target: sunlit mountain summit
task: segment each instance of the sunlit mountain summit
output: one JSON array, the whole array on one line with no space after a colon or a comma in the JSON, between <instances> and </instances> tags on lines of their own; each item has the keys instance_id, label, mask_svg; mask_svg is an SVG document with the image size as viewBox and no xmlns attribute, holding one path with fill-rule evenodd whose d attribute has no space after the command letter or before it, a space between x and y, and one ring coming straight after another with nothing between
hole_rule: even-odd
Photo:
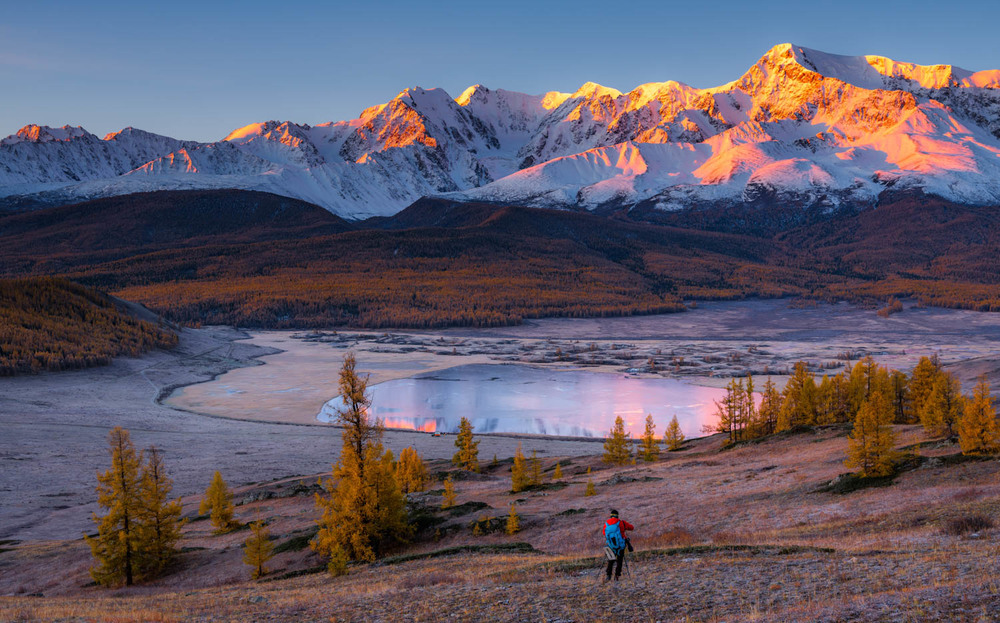
<instances>
[{"instance_id":1,"label":"sunlit mountain summit","mask_svg":"<svg viewBox=\"0 0 1000 623\"><path fill-rule=\"evenodd\" d=\"M455 98L441 89L408 88L389 102L365 109L357 119L315 125L268 121L242 127L212 144L183 141L130 128L100 138L78 127L53 128L31 125L0 141L0 198L28 206L154 190L230 188L261 190L314 202L347 219L394 214L422 196L551 207L677 210L711 203L730 205L775 201L832 210L845 205L874 205L885 191L917 191L976 206L1000 201L1000 69L974 72L949 65L915 65L878 56L840 56L785 43L772 48L735 81L703 90L672 81L643 84L626 93L589 82L574 92L531 95L473 85Z\"/></svg>"}]
</instances>

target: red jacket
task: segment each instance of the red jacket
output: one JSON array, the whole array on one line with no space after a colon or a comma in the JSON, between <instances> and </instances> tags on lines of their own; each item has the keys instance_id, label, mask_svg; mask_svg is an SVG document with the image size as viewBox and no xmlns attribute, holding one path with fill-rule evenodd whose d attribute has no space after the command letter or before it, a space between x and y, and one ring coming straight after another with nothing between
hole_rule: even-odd
<instances>
[{"instance_id":1,"label":"red jacket","mask_svg":"<svg viewBox=\"0 0 1000 623\"><path fill-rule=\"evenodd\" d=\"M606 531L606 526L613 525L620 522L621 524L620 529L624 538L626 531L630 531L635 529L634 526L623 520L621 520L615 517L611 517L606 521L606 525L601 529Z\"/></svg>"}]
</instances>

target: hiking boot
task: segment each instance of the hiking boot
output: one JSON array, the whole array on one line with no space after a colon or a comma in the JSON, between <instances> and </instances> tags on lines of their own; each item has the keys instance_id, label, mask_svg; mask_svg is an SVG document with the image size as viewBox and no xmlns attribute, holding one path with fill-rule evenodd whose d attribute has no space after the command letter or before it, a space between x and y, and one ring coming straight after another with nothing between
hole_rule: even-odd
<instances>
[{"instance_id":1,"label":"hiking boot","mask_svg":"<svg viewBox=\"0 0 1000 623\"><path fill-rule=\"evenodd\" d=\"M602 583L607 583L611 581L611 577L612 576L608 575L603 578Z\"/></svg>"}]
</instances>

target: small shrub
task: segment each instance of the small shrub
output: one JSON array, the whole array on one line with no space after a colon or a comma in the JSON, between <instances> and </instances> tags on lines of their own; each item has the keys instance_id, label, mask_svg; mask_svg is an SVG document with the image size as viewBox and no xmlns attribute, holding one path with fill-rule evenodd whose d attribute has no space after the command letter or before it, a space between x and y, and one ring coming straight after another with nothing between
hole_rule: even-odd
<instances>
[{"instance_id":1,"label":"small shrub","mask_svg":"<svg viewBox=\"0 0 1000 623\"><path fill-rule=\"evenodd\" d=\"M437 514L437 509L418 503L412 502L408 504L408 522L414 527L415 535L425 535L438 527L447 520Z\"/></svg>"},{"instance_id":2,"label":"small shrub","mask_svg":"<svg viewBox=\"0 0 1000 623\"><path fill-rule=\"evenodd\" d=\"M511 503L507 520L506 519L505 532L509 535L516 534L520 529L520 519L516 512L516 508L514 503Z\"/></svg>"},{"instance_id":3,"label":"small shrub","mask_svg":"<svg viewBox=\"0 0 1000 623\"><path fill-rule=\"evenodd\" d=\"M452 482L451 477L450 476L444 480L444 485L443 499L441 507L443 510L456 505L456 496Z\"/></svg>"},{"instance_id":4,"label":"small shrub","mask_svg":"<svg viewBox=\"0 0 1000 623\"><path fill-rule=\"evenodd\" d=\"M994 528L994 523L989 517L982 515L969 515L961 517L950 519L944 527L944 532L949 535L960 536L971 533L976 533Z\"/></svg>"},{"instance_id":5,"label":"small shrub","mask_svg":"<svg viewBox=\"0 0 1000 623\"><path fill-rule=\"evenodd\" d=\"M480 536L496 533L504 533L507 526L507 516L495 517L487 516L473 521L470 525L473 535Z\"/></svg>"},{"instance_id":6,"label":"small shrub","mask_svg":"<svg viewBox=\"0 0 1000 623\"><path fill-rule=\"evenodd\" d=\"M291 537L275 546L273 550L274 555L286 552L296 552L301 551L307 548L310 541L314 538L318 531L318 527L308 529L302 533Z\"/></svg>"},{"instance_id":7,"label":"small shrub","mask_svg":"<svg viewBox=\"0 0 1000 623\"><path fill-rule=\"evenodd\" d=\"M957 502L969 502L977 500L985 496L983 490L975 487L970 487L957 492L952 497L952 499Z\"/></svg>"},{"instance_id":8,"label":"small shrub","mask_svg":"<svg viewBox=\"0 0 1000 623\"><path fill-rule=\"evenodd\" d=\"M836 478L828 483L818 488L816 492L826 492L838 494L847 494L856 491L868 488L887 487L892 485L895 479L895 475L876 477L864 477L854 473L846 473L840 475Z\"/></svg>"},{"instance_id":9,"label":"small shrub","mask_svg":"<svg viewBox=\"0 0 1000 623\"><path fill-rule=\"evenodd\" d=\"M447 514L452 517L457 517L469 514L484 509L490 508L489 504L479 501L469 501L459 505L450 506L447 510Z\"/></svg>"}]
</instances>

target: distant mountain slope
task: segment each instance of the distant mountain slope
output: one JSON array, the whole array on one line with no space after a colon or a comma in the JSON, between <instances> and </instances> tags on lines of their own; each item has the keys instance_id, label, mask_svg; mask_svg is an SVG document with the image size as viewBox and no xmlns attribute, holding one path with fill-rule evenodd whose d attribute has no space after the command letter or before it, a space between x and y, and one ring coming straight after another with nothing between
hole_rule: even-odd
<instances>
[{"instance_id":1,"label":"distant mountain slope","mask_svg":"<svg viewBox=\"0 0 1000 623\"><path fill-rule=\"evenodd\" d=\"M313 126L275 121L250 124L211 144L186 142L129 129L100 139L79 128L28 126L0 143L0 206L20 208L152 190L239 188L271 192L315 203L347 219L392 215L422 196L545 207L628 208L638 204L662 212L709 205L735 207L762 201L823 209L874 205L885 191L917 190L959 203L986 205L1000 202L1000 70L974 72L947 65L922 66L875 56L839 56L788 44L776 45L734 82L702 90L672 81L645 84L625 93L589 82L572 94L553 92L536 96L472 86L455 99L441 89L408 88L388 103L365 109L357 119Z\"/></svg>"},{"instance_id":2,"label":"distant mountain slope","mask_svg":"<svg viewBox=\"0 0 1000 623\"><path fill-rule=\"evenodd\" d=\"M917 297L933 305L1000 311L1000 213L995 206L966 206L923 195L901 196L874 209L848 211L771 232L725 232L632 221L625 213L603 216L587 212L464 203L442 198L422 199L398 214L349 225L320 208L285 198L242 191L191 191L136 195L0 217L0 276L61 275L142 304L172 320L257 327L325 327L343 325L378 327L497 326L545 316L607 316L682 311L689 300L787 296L881 304L890 296Z\"/></svg>"},{"instance_id":3,"label":"distant mountain slope","mask_svg":"<svg viewBox=\"0 0 1000 623\"><path fill-rule=\"evenodd\" d=\"M353 226L317 206L294 199L260 192L227 190L223 191L164 191L115 197L0 217L0 254L12 269L19 264L26 270L32 265L34 272L61 272L76 266L165 249L174 249L215 244L229 244L300 238L349 231Z\"/></svg>"}]
</instances>

